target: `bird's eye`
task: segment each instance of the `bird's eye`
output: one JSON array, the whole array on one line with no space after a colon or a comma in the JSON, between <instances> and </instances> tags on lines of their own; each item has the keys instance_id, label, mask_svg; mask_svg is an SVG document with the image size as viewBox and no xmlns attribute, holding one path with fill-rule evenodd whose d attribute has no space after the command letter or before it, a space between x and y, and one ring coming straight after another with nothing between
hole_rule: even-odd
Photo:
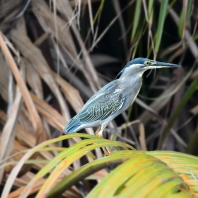
<instances>
[{"instance_id":1,"label":"bird's eye","mask_svg":"<svg viewBox=\"0 0 198 198\"><path fill-rule=\"evenodd\" d=\"M144 64L147 66L151 65L151 62L147 61L146 60Z\"/></svg>"}]
</instances>

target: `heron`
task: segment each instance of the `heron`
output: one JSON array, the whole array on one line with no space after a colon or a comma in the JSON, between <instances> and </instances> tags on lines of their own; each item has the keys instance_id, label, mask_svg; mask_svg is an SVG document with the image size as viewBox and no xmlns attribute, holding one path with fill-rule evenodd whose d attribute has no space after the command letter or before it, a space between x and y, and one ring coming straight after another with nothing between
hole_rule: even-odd
<instances>
[{"instance_id":1,"label":"heron","mask_svg":"<svg viewBox=\"0 0 198 198\"><path fill-rule=\"evenodd\" d=\"M80 111L80 112L75 115L68 123L64 128L64 132L67 134L71 134L85 128L101 126L97 129L99 137L103 137L103 132L107 125L111 121L120 114L124 111L127 110L134 101L138 94L140 90L142 83L142 77L144 72L151 69L166 68L171 68L180 67L179 65L170 63L156 61L145 58L135 58L126 64L123 69L119 73L116 79L107 84L103 87L90 98L85 104Z\"/></svg>"}]
</instances>

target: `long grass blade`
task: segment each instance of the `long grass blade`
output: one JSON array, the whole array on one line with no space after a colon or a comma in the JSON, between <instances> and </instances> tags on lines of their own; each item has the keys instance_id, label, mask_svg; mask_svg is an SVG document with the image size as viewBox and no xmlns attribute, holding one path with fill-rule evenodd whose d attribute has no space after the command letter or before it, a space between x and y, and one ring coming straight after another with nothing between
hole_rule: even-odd
<instances>
[{"instance_id":1,"label":"long grass blade","mask_svg":"<svg viewBox=\"0 0 198 198\"><path fill-rule=\"evenodd\" d=\"M164 26L166 15L167 10L168 6L168 0L164 0L161 2L160 9L159 18L158 23L156 35L155 49L155 53L157 54L159 50L161 40L163 32Z\"/></svg>"},{"instance_id":2,"label":"long grass blade","mask_svg":"<svg viewBox=\"0 0 198 198\"><path fill-rule=\"evenodd\" d=\"M131 38L131 42L134 42L135 38L136 33L137 35L137 30L138 24L140 20L141 7L142 1L143 0L138 0L140 1L136 1L136 4L134 16L134 22L132 32Z\"/></svg>"}]
</instances>

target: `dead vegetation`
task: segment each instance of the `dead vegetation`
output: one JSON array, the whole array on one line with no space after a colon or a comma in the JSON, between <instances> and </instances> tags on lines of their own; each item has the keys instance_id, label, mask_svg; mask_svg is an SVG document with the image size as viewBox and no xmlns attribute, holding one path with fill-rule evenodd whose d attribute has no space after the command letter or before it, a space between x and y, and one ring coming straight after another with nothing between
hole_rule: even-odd
<instances>
[{"instance_id":1,"label":"dead vegetation","mask_svg":"<svg viewBox=\"0 0 198 198\"><path fill-rule=\"evenodd\" d=\"M19 197L25 187L46 164L54 159L66 147L72 146L82 139L78 136L66 140L65 138L50 142L48 147L44 147L36 151L36 146L43 142L60 136L64 126L72 116L79 111L90 96L109 81L113 79L126 62L135 57L145 57L177 63L184 67L172 71L165 70L145 75L142 89L133 106L110 124L106 131L106 138L126 143L133 146L139 150L154 150L159 149L177 151L197 155L198 131L198 94L197 90L198 84L198 78L197 59L198 55L197 36L197 1L151 1L87 0L56 1L34 0L30 2L25 0L8 0L9 4L2 0L0 4L0 95L0 168L0 180L2 188L2 192L10 198ZM87 162L91 162L104 156L99 146L94 148L94 152L89 151L84 160L79 158L73 161L73 166L64 170L55 180L54 185ZM81 197L86 195L92 188L91 182L86 181L73 186L61 196L65 197ZM44 176L32 184L29 194L37 193L47 180ZM109 173L105 168L95 173L91 176L97 182ZM93 135L95 129L85 129L86 133ZM65 140L64 144L59 140Z\"/></svg>"}]
</instances>

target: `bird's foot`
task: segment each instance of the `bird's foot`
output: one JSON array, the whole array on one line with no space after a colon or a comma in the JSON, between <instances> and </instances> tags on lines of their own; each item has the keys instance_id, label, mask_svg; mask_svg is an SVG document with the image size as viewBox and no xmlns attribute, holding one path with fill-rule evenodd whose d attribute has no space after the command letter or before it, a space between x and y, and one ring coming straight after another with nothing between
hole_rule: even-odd
<instances>
[{"instance_id":1,"label":"bird's foot","mask_svg":"<svg viewBox=\"0 0 198 198\"><path fill-rule=\"evenodd\" d=\"M111 155L111 152L109 148L107 147L102 147L103 150L105 155L107 156Z\"/></svg>"},{"instance_id":2,"label":"bird's foot","mask_svg":"<svg viewBox=\"0 0 198 198\"><path fill-rule=\"evenodd\" d=\"M99 127L96 132L96 136L103 138L103 127ZM107 156L111 155L111 152L109 148L107 147L102 147L104 154Z\"/></svg>"}]
</instances>

